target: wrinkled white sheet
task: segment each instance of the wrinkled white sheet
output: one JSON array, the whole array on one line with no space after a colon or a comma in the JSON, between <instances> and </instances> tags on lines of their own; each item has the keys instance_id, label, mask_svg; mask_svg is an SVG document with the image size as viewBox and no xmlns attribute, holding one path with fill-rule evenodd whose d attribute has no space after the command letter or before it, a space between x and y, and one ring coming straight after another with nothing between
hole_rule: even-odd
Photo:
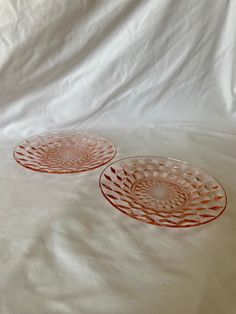
<instances>
[{"instance_id":1,"label":"wrinkled white sheet","mask_svg":"<svg viewBox=\"0 0 236 314\"><path fill-rule=\"evenodd\" d=\"M236 308L236 187L236 114L236 60L236 0L121 0L117 1L31 0L0 0L0 141L1 145L0 182L1 205L0 216L1 229L0 236L0 314L7 314L178 314L236 314ZM206 170L220 180L228 193L228 205L224 214L217 220L201 227L179 230L155 227L129 218L113 208L102 196L98 187L98 178L102 168L87 173L74 175L46 175L26 170L15 163L12 156L13 147L25 137L49 130L59 129L88 130L111 137L119 147L116 158L134 155L158 155L184 159Z\"/></svg>"}]
</instances>

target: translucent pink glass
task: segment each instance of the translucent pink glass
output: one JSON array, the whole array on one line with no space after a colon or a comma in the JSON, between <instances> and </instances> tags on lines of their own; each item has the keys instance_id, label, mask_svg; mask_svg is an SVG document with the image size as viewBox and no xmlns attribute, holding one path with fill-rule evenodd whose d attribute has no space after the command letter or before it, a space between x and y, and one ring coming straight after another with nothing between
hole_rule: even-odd
<instances>
[{"instance_id":1,"label":"translucent pink glass","mask_svg":"<svg viewBox=\"0 0 236 314\"><path fill-rule=\"evenodd\" d=\"M223 188L216 179L202 170L192 166L185 162L173 159L158 157L132 157L117 161L108 166L102 173L100 177L100 187L103 194L108 201L115 207L125 214L140 221L160 226L184 228L195 226L207 223L219 217L226 207L226 194Z\"/></svg>"},{"instance_id":2,"label":"translucent pink glass","mask_svg":"<svg viewBox=\"0 0 236 314\"><path fill-rule=\"evenodd\" d=\"M110 140L104 137L83 132L73 131L59 131L57 132L51 132L31 137L27 139L15 148L14 155L15 160L22 166L35 171L59 174L81 172L91 170L103 165L110 161L116 155L116 148L114 143Z\"/></svg>"}]
</instances>

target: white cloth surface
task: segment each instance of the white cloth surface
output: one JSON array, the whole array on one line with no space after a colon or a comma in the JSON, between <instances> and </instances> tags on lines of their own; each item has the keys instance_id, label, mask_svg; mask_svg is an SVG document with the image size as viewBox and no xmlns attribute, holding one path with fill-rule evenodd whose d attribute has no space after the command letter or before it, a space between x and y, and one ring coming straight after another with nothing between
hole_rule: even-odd
<instances>
[{"instance_id":1,"label":"white cloth surface","mask_svg":"<svg viewBox=\"0 0 236 314\"><path fill-rule=\"evenodd\" d=\"M69 0L0 0L0 130L1 138L0 189L1 200L0 221L1 225L0 242L0 314L7 314L181 314L236 314L236 230L235 226L236 212L236 125L236 51L236 0L110 0ZM179 158L202 168L219 179L228 194L228 205L224 214L217 220L200 227L176 230L152 226L127 217L111 206L103 197L98 186L98 179L103 167L87 173L68 175L52 175L33 172L17 165L12 156L13 146L26 137L46 131L64 129L89 131L111 137L119 148L116 159L134 155L155 155Z\"/></svg>"}]
</instances>

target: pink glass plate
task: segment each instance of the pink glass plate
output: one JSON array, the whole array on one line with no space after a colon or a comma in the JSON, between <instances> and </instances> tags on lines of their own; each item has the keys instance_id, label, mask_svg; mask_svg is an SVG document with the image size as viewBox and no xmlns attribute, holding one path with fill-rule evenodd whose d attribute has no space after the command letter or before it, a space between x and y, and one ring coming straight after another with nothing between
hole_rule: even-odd
<instances>
[{"instance_id":1,"label":"pink glass plate","mask_svg":"<svg viewBox=\"0 0 236 314\"><path fill-rule=\"evenodd\" d=\"M50 132L34 136L27 139L16 147L13 154L16 161L22 166L30 169L36 171L56 174L81 172L91 170L103 165L110 161L116 155L116 148L114 143L110 140L104 137L83 132L75 131L59 131L55 132Z\"/></svg>"},{"instance_id":2,"label":"pink glass plate","mask_svg":"<svg viewBox=\"0 0 236 314\"><path fill-rule=\"evenodd\" d=\"M160 226L175 227L179 228L196 226L207 223L219 217L226 207L226 194L223 188L217 180L202 170L192 166L185 162L173 159L160 157L129 157L131 158L122 159L111 164L105 168L100 177L99 184L104 197L115 207L125 214L140 221Z\"/></svg>"}]
</instances>

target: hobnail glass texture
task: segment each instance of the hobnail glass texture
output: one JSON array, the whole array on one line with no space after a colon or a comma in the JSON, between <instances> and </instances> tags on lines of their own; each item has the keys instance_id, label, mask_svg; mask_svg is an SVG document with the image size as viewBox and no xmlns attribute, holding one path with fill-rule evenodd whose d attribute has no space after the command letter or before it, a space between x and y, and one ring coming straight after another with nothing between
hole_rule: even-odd
<instances>
[{"instance_id":1,"label":"hobnail glass texture","mask_svg":"<svg viewBox=\"0 0 236 314\"><path fill-rule=\"evenodd\" d=\"M183 228L196 226L207 223L219 217L226 207L226 194L223 188L216 179L204 171L185 162L169 158L157 157L129 157L115 162L108 166L101 174L99 182L101 190L106 199L115 207L125 214L140 221L159 226Z\"/></svg>"},{"instance_id":2,"label":"hobnail glass texture","mask_svg":"<svg viewBox=\"0 0 236 314\"><path fill-rule=\"evenodd\" d=\"M51 132L31 137L27 139L16 147L14 151L14 159L22 166L35 171L58 174L82 172L97 168L109 162L116 155L116 148L114 143L110 140L104 137L83 132L75 131L60 131L56 132Z\"/></svg>"}]
</instances>

